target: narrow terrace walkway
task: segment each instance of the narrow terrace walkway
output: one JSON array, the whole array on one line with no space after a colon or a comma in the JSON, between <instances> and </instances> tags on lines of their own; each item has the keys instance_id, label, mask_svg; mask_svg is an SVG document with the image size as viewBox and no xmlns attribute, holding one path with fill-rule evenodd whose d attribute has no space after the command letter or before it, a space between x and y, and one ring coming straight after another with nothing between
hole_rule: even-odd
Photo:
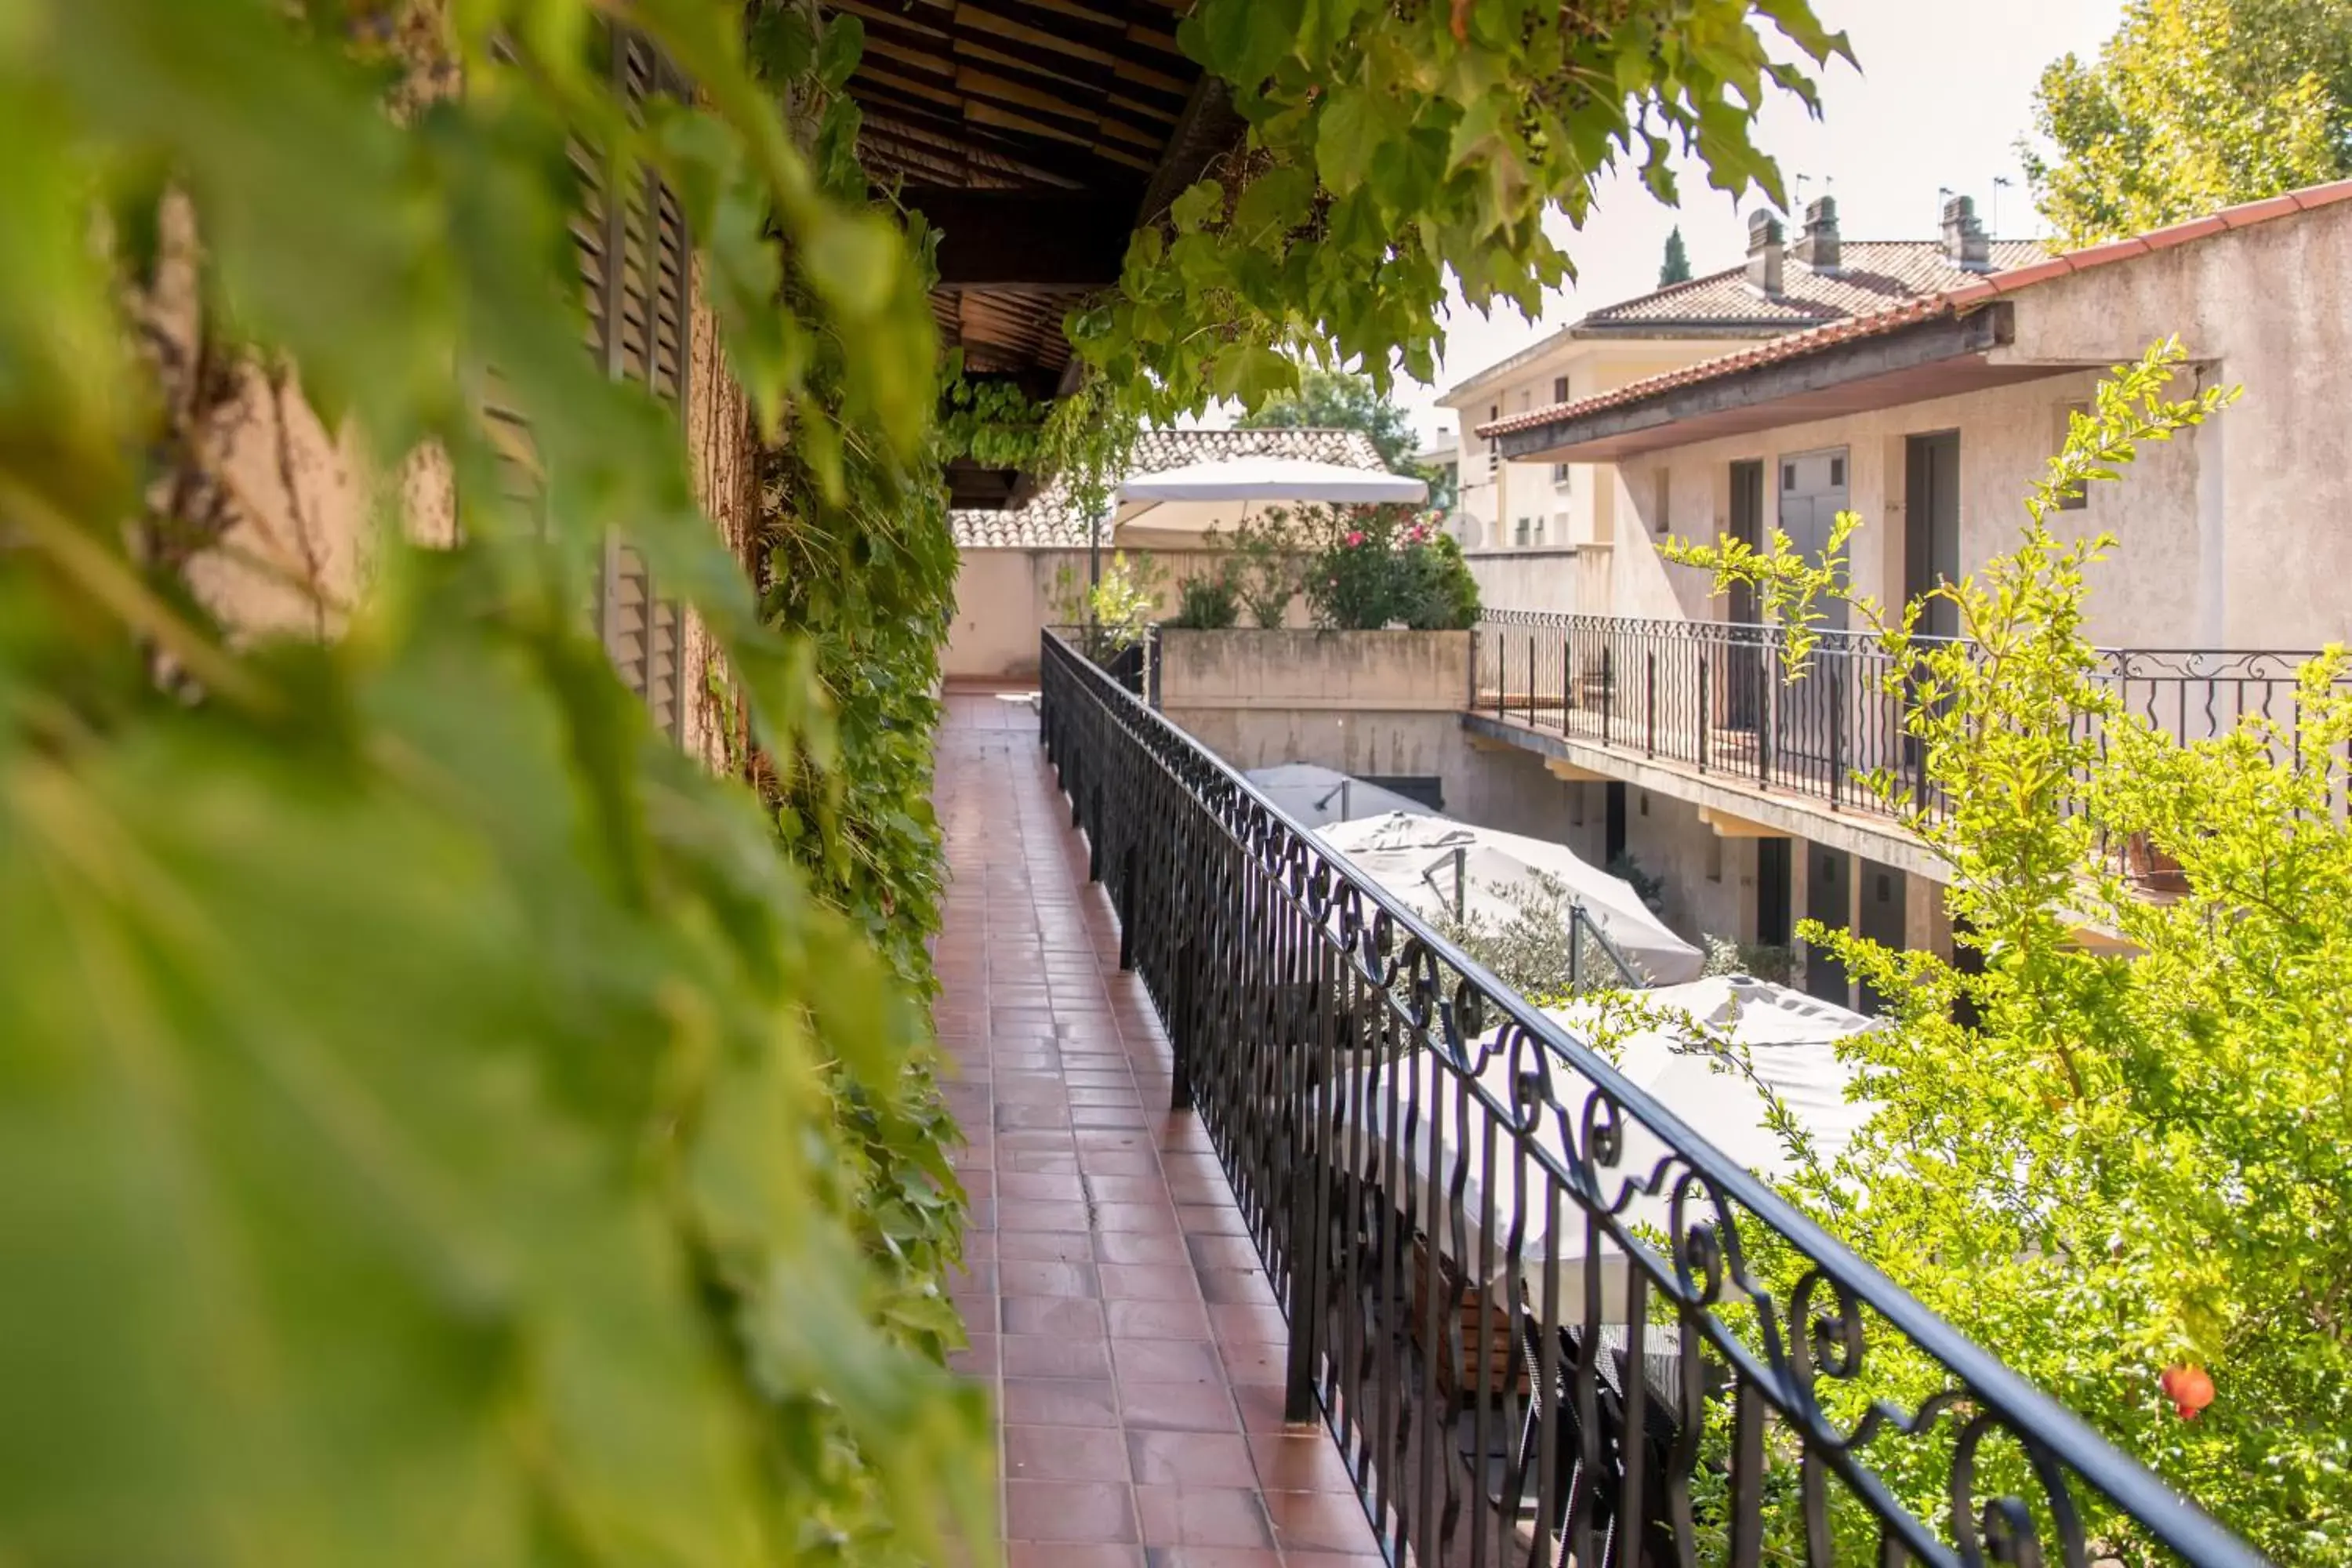
<instances>
[{"instance_id":1,"label":"narrow terrace walkway","mask_svg":"<svg viewBox=\"0 0 2352 1568\"><path fill-rule=\"evenodd\" d=\"M1085 849L1043 756L1031 708L985 693L951 692L940 750L937 797L953 879L938 950L940 1034L959 1075L948 1091L971 1141L960 1163L974 1203L969 1274L955 1291L974 1338L963 1367L998 1394L1008 1568L1378 1568L1377 1547L1334 1443L1320 1426L1286 1428L1282 1417L1285 1323L1206 1137L1192 1114L1170 1112L1170 1050L1139 981L1117 969L1117 931L1107 902L1087 880Z\"/></svg>"}]
</instances>

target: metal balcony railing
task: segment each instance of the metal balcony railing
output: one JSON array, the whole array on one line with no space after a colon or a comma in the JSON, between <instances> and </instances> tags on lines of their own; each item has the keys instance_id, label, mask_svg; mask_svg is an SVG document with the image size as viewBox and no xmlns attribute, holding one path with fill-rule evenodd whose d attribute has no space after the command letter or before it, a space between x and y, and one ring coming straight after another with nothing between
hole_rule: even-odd
<instances>
[{"instance_id":1,"label":"metal balcony railing","mask_svg":"<svg viewBox=\"0 0 2352 1568\"><path fill-rule=\"evenodd\" d=\"M1042 647L1042 735L1121 925L1121 963L1140 973L1174 1047L1176 1099L1206 1126L1288 1317L1287 1413L1329 1422L1391 1563L1485 1568L1813 1562L2085 1564L2098 1554L2084 1520L2128 1518L2136 1543L2201 1568L2255 1568L2259 1555L1844 1247L1560 1026L1478 967L1109 675L1049 632ZM1871 1365L1888 1356L1940 1369L1943 1392L1911 1410L1864 1403Z\"/></svg>"},{"instance_id":2,"label":"metal balcony railing","mask_svg":"<svg viewBox=\"0 0 2352 1568\"><path fill-rule=\"evenodd\" d=\"M1844 631L1822 631L1801 679L1791 680L1786 631L1769 625L1490 610L1474 632L1472 711L1624 753L1683 766L1713 778L1823 801L1833 810L1882 811L1882 803L1857 777L1882 769L1894 778L1901 803L1941 809L1921 746L1906 731L1905 677L1874 637ZM2182 742L2218 737L2256 713L2292 730L2297 669L2312 653L2109 648L2099 656L2125 710Z\"/></svg>"}]
</instances>

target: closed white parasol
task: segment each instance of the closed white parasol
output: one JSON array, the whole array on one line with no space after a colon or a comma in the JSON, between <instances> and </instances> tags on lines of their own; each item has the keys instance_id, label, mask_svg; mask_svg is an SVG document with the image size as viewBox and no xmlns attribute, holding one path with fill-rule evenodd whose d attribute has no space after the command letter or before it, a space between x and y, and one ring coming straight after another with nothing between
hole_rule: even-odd
<instances>
[{"instance_id":1,"label":"closed white parasol","mask_svg":"<svg viewBox=\"0 0 2352 1568\"><path fill-rule=\"evenodd\" d=\"M1628 882L1591 865L1563 845L1431 816L1400 812L1318 828L1318 837L1414 910L1431 918L1457 911L1501 924L1541 875L1559 881L1622 954L1656 984L1696 980L1705 962L1702 952L1659 921Z\"/></svg>"},{"instance_id":2,"label":"closed white parasol","mask_svg":"<svg viewBox=\"0 0 2352 1568\"><path fill-rule=\"evenodd\" d=\"M1334 505L1415 504L1427 500L1427 485L1420 479L1378 470L1296 458L1255 455L1192 464L1130 478L1121 485L1113 538L1121 545L1162 548L1196 548L1212 531L1228 533L1269 507L1319 503Z\"/></svg>"},{"instance_id":3,"label":"closed white parasol","mask_svg":"<svg viewBox=\"0 0 2352 1568\"><path fill-rule=\"evenodd\" d=\"M1311 827L1396 813L1434 815L1420 803L1397 792L1338 771L1315 764L1286 763L1249 771L1244 777L1274 804L1302 825Z\"/></svg>"},{"instance_id":4,"label":"closed white parasol","mask_svg":"<svg viewBox=\"0 0 2352 1568\"><path fill-rule=\"evenodd\" d=\"M1425 1048L1339 1079L1340 1158L1374 1180L1410 1184L1418 1224L1472 1280L1495 1284L1510 1271L1506 1248L1514 1231L1519 1236L1519 1271L1531 1301L1539 1300L1549 1274L1565 1319L1582 1315L1591 1240L1582 1211L1535 1159L1537 1150L1565 1170L1574 1166L1558 1116L1511 1111L1528 1129L1521 1133ZM1874 1107L1847 1098L1854 1069L1839 1054L1837 1042L1871 1026L1867 1018L1778 985L1743 976L1720 976L1644 993L1643 1001L1677 1009L1704 1029L1699 1039L1680 1029L1643 1032L1622 1042L1621 1073L1731 1161L1769 1180L1786 1175L1793 1163L1785 1142L1769 1123L1767 1087L1827 1163L1845 1149ZM1644 1181L1668 1161L1665 1144L1628 1115L1620 1158L1601 1177L1613 1203L1628 1180ZM1625 1322L1632 1272L1618 1245L1604 1237L1598 1258L1605 1322ZM1549 1102L1562 1109L1570 1134L1581 1126L1592 1083L1562 1060L1551 1058ZM1626 1225L1667 1232L1673 1224L1673 1183L1623 1199L1617 1211ZM1529 1063L1524 1050L1496 1055L1475 1078L1478 1087L1507 1109L1518 1103L1515 1075ZM1548 1013L1574 1035L1589 1034L1601 1005L1583 1001ZM1746 1066L1705 1044L1706 1037L1737 1042ZM1712 1217L1703 1205L1685 1211L1685 1224ZM1457 1182L1463 1218L1451 1216ZM1562 1223L1556 1234L1548 1221L1556 1205Z\"/></svg>"}]
</instances>

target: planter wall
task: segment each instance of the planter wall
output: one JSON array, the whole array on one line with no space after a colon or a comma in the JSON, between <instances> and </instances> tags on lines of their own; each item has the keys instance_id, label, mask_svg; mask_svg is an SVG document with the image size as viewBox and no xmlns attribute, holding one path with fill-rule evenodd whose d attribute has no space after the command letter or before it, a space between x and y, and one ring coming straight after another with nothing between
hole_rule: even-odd
<instances>
[{"instance_id":1,"label":"planter wall","mask_svg":"<svg viewBox=\"0 0 2352 1568\"><path fill-rule=\"evenodd\" d=\"M961 553L953 624L942 658L943 673L950 680L1034 680L1037 671L1040 631L1055 620L1055 577L1066 567L1081 584L1088 579L1089 556L1084 548L971 547ZM1167 574L1158 610L1162 620L1176 613L1180 584L1185 577L1214 571L1224 557L1223 552L1201 550L1147 552ZM1115 552L1106 548L1101 562L1108 569ZM1294 599L1290 614L1303 616L1303 606Z\"/></svg>"},{"instance_id":2,"label":"planter wall","mask_svg":"<svg viewBox=\"0 0 2352 1568\"><path fill-rule=\"evenodd\" d=\"M1307 707L1326 710L1429 711L1458 712L1465 703L1469 679L1470 633L1461 632L1263 630L1239 629L1211 631L1162 628L1160 647L1163 706L1271 709Z\"/></svg>"},{"instance_id":3,"label":"planter wall","mask_svg":"<svg viewBox=\"0 0 2352 1568\"><path fill-rule=\"evenodd\" d=\"M1365 777L1440 777L1460 767L1460 718L1469 686L1470 636L1467 632L1192 630L1161 628L1159 677L1161 710L1219 755L1243 770L1291 763L1315 763Z\"/></svg>"}]
</instances>

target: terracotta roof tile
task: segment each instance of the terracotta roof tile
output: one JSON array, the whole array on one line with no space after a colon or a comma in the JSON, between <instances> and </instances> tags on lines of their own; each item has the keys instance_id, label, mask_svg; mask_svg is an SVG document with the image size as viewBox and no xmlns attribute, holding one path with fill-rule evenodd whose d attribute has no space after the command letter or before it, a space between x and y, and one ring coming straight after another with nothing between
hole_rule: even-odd
<instances>
[{"instance_id":1,"label":"terracotta roof tile","mask_svg":"<svg viewBox=\"0 0 2352 1568\"><path fill-rule=\"evenodd\" d=\"M2137 236L2044 258L2031 259L1887 308L1792 333L1566 404L1529 411L1477 426L1475 433L1485 438L1537 427L1642 401L1677 388L1820 352L1851 341L1880 335L1941 316L1960 314L1983 303L2055 279L2088 271L2215 235L2352 200L2352 178L2245 204ZM1657 300L1671 289L1633 303ZM2004 247L1996 245L1994 258L2000 258Z\"/></svg>"},{"instance_id":2,"label":"terracotta roof tile","mask_svg":"<svg viewBox=\"0 0 2352 1568\"><path fill-rule=\"evenodd\" d=\"M1155 473L1184 465L1244 456L1269 456L1305 458L1379 471L1387 468L1369 437L1360 431L1325 428L1147 431L1139 437L1127 470L1131 474ZM1084 548L1088 542L1088 520L1075 508L1067 487L1058 480L1049 482L1025 507L1005 510L955 509L950 511L950 525L958 548ZM1109 529L1101 529L1101 541L1109 543Z\"/></svg>"},{"instance_id":3,"label":"terracotta roof tile","mask_svg":"<svg viewBox=\"0 0 2352 1568\"><path fill-rule=\"evenodd\" d=\"M1870 241L1843 242L1838 268L1817 271L1790 256L1784 266L1782 293L1768 297L1748 284L1745 264L1591 311L1577 323L1578 329L1655 325L1747 327L1782 324L1801 326L1877 312L1910 298L1955 288L1977 274L1950 262L1937 240ZM2021 266L2044 256L2044 247L2034 241L2007 241L1990 247L1995 268Z\"/></svg>"}]
</instances>

